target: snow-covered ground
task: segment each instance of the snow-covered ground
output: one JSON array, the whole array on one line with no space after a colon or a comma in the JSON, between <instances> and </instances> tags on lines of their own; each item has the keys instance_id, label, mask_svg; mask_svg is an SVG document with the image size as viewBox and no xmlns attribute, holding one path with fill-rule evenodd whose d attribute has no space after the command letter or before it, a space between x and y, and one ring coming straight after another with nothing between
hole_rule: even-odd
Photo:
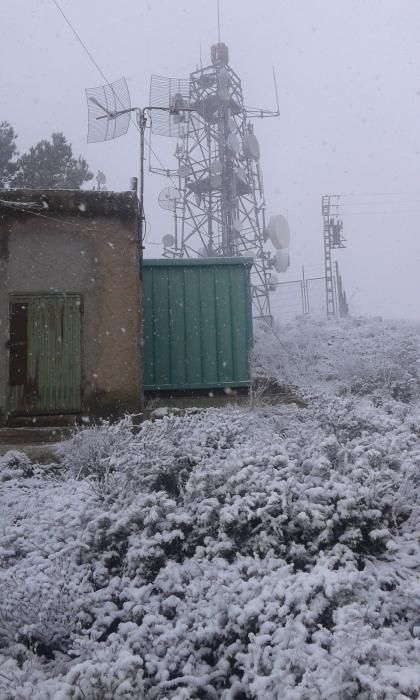
<instances>
[{"instance_id":1,"label":"snow-covered ground","mask_svg":"<svg viewBox=\"0 0 420 700\"><path fill-rule=\"evenodd\" d=\"M412 324L349 320L340 324L304 323L260 334L253 353L256 375L298 387L307 398L307 409L291 405L266 406L257 392L247 407L215 409L179 416L169 415L134 430L129 418L118 424L83 430L61 448L61 467L41 468L14 452L0 459L0 698L42 700L170 699L279 700L413 699L420 697L420 329Z\"/></svg>"}]
</instances>

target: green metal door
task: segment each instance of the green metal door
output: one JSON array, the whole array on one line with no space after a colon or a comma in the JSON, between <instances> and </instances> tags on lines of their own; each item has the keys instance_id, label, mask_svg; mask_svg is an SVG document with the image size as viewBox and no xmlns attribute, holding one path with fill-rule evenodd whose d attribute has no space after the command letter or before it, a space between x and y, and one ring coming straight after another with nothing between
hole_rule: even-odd
<instances>
[{"instance_id":1,"label":"green metal door","mask_svg":"<svg viewBox=\"0 0 420 700\"><path fill-rule=\"evenodd\" d=\"M10 300L10 341L9 364L9 413L15 415L35 415L65 413L78 413L81 409L81 389L82 299L80 295L51 295L21 296L11 295Z\"/></svg>"}]
</instances>

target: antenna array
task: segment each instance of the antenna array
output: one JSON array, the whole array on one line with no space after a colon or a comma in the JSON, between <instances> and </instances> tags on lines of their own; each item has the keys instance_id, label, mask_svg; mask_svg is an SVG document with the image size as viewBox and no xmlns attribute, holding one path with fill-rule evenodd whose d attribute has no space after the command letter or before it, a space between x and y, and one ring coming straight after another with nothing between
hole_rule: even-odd
<instances>
[{"instance_id":1,"label":"antenna array","mask_svg":"<svg viewBox=\"0 0 420 700\"><path fill-rule=\"evenodd\" d=\"M211 64L192 73L187 81L152 76L150 94L151 106L169 105L175 100L188 109L176 117L166 113L162 119L153 120L152 133L178 137L175 151L176 167L169 170L154 166L150 157L150 171L177 179L178 198L173 200L175 235L164 244L165 257L234 256L248 256L254 259L251 275L253 305L255 317L271 318L269 291L273 288L271 271L274 266L282 271L288 267L288 248L283 245L282 261L280 265L280 254L272 257L264 245L269 238L278 249L266 225L265 202L262 173L260 165L260 149L251 118L279 116L279 110L247 109L244 102L241 80L229 65L229 53L226 45L220 42L211 48Z\"/></svg>"}]
</instances>

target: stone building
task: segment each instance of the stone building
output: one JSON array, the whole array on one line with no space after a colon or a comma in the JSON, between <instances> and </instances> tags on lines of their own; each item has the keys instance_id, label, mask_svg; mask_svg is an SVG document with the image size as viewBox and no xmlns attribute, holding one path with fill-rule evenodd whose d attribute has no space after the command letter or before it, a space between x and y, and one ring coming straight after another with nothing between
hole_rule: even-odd
<instances>
[{"instance_id":1,"label":"stone building","mask_svg":"<svg viewBox=\"0 0 420 700\"><path fill-rule=\"evenodd\" d=\"M138 410L142 403L141 302L139 227L138 201L135 192L0 190L0 423L11 422L26 417L35 422L39 416L109 416Z\"/></svg>"}]
</instances>

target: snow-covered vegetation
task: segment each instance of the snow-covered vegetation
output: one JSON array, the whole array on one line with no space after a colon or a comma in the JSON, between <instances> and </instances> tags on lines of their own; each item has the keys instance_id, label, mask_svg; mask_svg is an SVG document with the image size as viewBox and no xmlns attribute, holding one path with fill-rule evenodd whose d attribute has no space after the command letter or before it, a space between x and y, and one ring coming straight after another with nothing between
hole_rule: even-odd
<instances>
[{"instance_id":1,"label":"snow-covered vegetation","mask_svg":"<svg viewBox=\"0 0 420 700\"><path fill-rule=\"evenodd\" d=\"M60 447L60 468L37 466L16 451L0 458L1 499L0 522L0 695L2 699L67 700L145 699L304 700L401 700L420 696L420 414L419 327L407 324L385 324L380 321L298 325L260 334L253 353L257 376L298 387L306 397L306 408L254 399L246 406L170 415L134 428L129 417L117 424L84 429Z\"/></svg>"}]
</instances>

